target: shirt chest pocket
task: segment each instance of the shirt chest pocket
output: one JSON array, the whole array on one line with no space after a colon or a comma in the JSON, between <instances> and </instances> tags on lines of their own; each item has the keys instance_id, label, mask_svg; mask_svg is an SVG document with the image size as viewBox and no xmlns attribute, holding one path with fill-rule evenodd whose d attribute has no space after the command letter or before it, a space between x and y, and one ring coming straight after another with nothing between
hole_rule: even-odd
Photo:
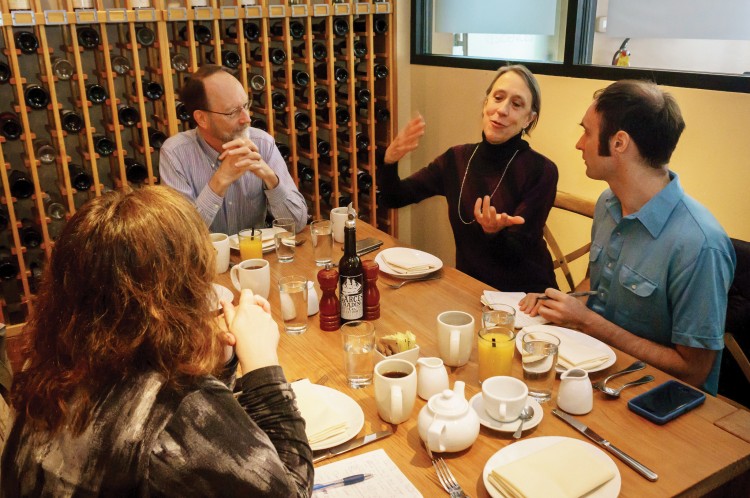
<instances>
[{"instance_id":1,"label":"shirt chest pocket","mask_svg":"<svg viewBox=\"0 0 750 498\"><path fill-rule=\"evenodd\" d=\"M646 298L652 295L657 288L657 284L628 266L624 264L619 271L619 282L622 288L636 296L642 298Z\"/></svg>"},{"instance_id":2,"label":"shirt chest pocket","mask_svg":"<svg viewBox=\"0 0 750 498\"><path fill-rule=\"evenodd\" d=\"M590 250L589 258L590 262L594 263L598 261L602 252L602 247L599 245L592 243Z\"/></svg>"}]
</instances>

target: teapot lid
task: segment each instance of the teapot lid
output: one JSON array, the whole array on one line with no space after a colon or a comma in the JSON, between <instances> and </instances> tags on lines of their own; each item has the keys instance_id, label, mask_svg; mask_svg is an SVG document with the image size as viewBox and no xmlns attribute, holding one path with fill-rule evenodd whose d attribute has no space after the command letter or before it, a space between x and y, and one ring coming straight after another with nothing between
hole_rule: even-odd
<instances>
[{"instance_id":1,"label":"teapot lid","mask_svg":"<svg viewBox=\"0 0 750 498\"><path fill-rule=\"evenodd\" d=\"M428 403L430 410L437 415L456 416L464 414L469 408L469 404L463 395L465 383L461 381L456 381L453 390L447 389L431 397Z\"/></svg>"}]
</instances>

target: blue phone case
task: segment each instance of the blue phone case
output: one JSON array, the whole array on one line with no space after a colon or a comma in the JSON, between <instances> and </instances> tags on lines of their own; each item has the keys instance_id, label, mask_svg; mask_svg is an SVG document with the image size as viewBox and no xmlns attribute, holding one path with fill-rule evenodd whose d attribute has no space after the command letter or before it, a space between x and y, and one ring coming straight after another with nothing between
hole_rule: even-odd
<instances>
[{"instance_id":1,"label":"blue phone case","mask_svg":"<svg viewBox=\"0 0 750 498\"><path fill-rule=\"evenodd\" d=\"M628 403L628 408L632 411L657 424L661 425L702 404L706 398L705 393L675 380L669 380L654 388L631 399Z\"/></svg>"}]
</instances>

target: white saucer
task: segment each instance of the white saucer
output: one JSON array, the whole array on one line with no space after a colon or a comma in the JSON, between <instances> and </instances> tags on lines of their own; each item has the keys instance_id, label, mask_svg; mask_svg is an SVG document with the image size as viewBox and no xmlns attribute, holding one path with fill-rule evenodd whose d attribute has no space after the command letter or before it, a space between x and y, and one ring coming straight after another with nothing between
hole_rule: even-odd
<instances>
[{"instance_id":1,"label":"white saucer","mask_svg":"<svg viewBox=\"0 0 750 498\"><path fill-rule=\"evenodd\" d=\"M376 255L375 260L379 265L380 271L392 277L406 280L422 278L441 269L443 265L442 261L435 256L426 252L404 247L391 247L380 252ZM383 254L390 255L406 257L407 256L426 265L431 265L430 269L408 273L392 267L384 260Z\"/></svg>"},{"instance_id":2,"label":"white saucer","mask_svg":"<svg viewBox=\"0 0 750 498\"><path fill-rule=\"evenodd\" d=\"M470 401L470 405L478 415L480 420L480 424L490 429L502 432L515 432L521 420L516 420L506 423L498 421L490 417L484 409L482 394L481 392L472 397ZM532 397L528 397L526 405L534 408L534 414L532 418L524 423L523 431L536 427L541 421L543 417L543 410L540 404Z\"/></svg>"}]
</instances>

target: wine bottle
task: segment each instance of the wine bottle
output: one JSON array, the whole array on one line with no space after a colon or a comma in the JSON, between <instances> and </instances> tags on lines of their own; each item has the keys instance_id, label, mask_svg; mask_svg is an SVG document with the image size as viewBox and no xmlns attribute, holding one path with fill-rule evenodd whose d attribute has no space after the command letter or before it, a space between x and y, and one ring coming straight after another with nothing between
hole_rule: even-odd
<instances>
[{"instance_id":1,"label":"wine bottle","mask_svg":"<svg viewBox=\"0 0 750 498\"><path fill-rule=\"evenodd\" d=\"M22 54L26 54L28 55L37 53L39 46L39 42L35 34L30 31L17 31L14 35L16 48L20 50Z\"/></svg>"},{"instance_id":2,"label":"wine bottle","mask_svg":"<svg viewBox=\"0 0 750 498\"><path fill-rule=\"evenodd\" d=\"M372 186L372 176L367 172L363 170L359 170L357 173L357 181L358 189L361 191L369 192Z\"/></svg>"},{"instance_id":3,"label":"wine bottle","mask_svg":"<svg viewBox=\"0 0 750 498\"><path fill-rule=\"evenodd\" d=\"M64 81L70 80L74 73L74 68L71 62L65 58L55 56L51 58L51 64L53 73L59 80Z\"/></svg>"},{"instance_id":4,"label":"wine bottle","mask_svg":"<svg viewBox=\"0 0 750 498\"><path fill-rule=\"evenodd\" d=\"M82 167L76 164L69 163L68 167L71 185L78 191L83 192L88 191L92 185L92 179L90 175L84 171Z\"/></svg>"},{"instance_id":5,"label":"wine bottle","mask_svg":"<svg viewBox=\"0 0 750 498\"><path fill-rule=\"evenodd\" d=\"M142 79L142 89L144 94L149 100L154 101L158 100L164 95L164 90L161 84L155 81L147 79Z\"/></svg>"},{"instance_id":6,"label":"wine bottle","mask_svg":"<svg viewBox=\"0 0 750 498\"><path fill-rule=\"evenodd\" d=\"M303 88L308 86L310 82L310 75L305 71L294 69L292 72L292 83L298 86ZM285 69L280 69L274 72L274 77L279 80L284 81L286 78L286 74Z\"/></svg>"},{"instance_id":7,"label":"wine bottle","mask_svg":"<svg viewBox=\"0 0 750 498\"><path fill-rule=\"evenodd\" d=\"M136 160L132 158L125 158L124 160L126 171L126 177L129 182L134 183L143 183L148 177L148 172L146 166Z\"/></svg>"},{"instance_id":8,"label":"wine bottle","mask_svg":"<svg viewBox=\"0 0 750 498\"><path fill-rule=\"evenodd\" d=\"M312 45L312 56L314 60L319 61L324 61L327 56L327 49L325 44L320 42L314 42ZM293 51L296 56L300 58L306 58L306 46L305 42L293 47Z\"/></svg>"},{"instance_id":9,"label":"wine bottle","mask_svg":"<svg viewBox=\"0 0 750 498\"><path fill-rule=\"evenodd\" d=\"M299 170L299 175L300 181L304 184L312 183L314 180L314 171L311 167L307 166L302 166Z\"/></svg>"},{"instance_id":10,"label":"wine bottle","mask_svg":"<svg viewBox=\"0 0 750 498\"><path fill-rule=\"evenodd\" d=\"M347 82L349 77L348 71L344 68L340 66L334 66L334 78L337 84L342 84Z\"/></svg>"},{"instance_id":11,"label":"wine bottle","mask_svg":"<svg viewBox=\"0 0 750 498\"><path fill-rule=\"evenodd\" d=\"M284 36L284 32L283 21L279 21L270 25L270 28L269 28L271 36L278 37L282 37Z\"/></svg>"},{"instance_id":12,"label":"wine bottle","mask_svg":"<svg viewBox=\"0 0 750 498\"><path fill-rule=\"evenodd\" d=\"M11 170L8 178L11 194L14 197L18 199L25 199L30 197L34 192L34 186L30 177L24 172L17 170Z\"/></svg>"},{"instance_id":13,"label":"wine bottle","mask_svg":"<svg viewBox=\"0 0 750 498\"><path fill-rule=\"evenodd\" d=\"M316 148L318 156L322 158L330 156L330 143L322 139L318 138ZM310 135L306 133L304 134L298 134L298 142L301 146L311 152L310 141Z\"/></svg>"},{"instance_id":14,"label":"wine bottle","mask_svg":"<svg viewBox=\"0 0 750 498\"><path fill-rule=\"evenodd\" d=\"M7 111L0 113L0 134L8 140L18 140L23 133L23 129L22 124L18 117L14 112Z\"/></svg>"},{"instance_id":15,"label":"wine bottle","mask_svg":"<svg viewBox=\"0 0 750 498\"><path fill-rule=\"evenodd\" d=\"M40 162L42 164L46 165L53 164L55 160L57 154L55 148L48 141L44 140L44 141L37 142L36 153L35 151L36 157Z\"/></svg>"},{"instance_id":16,"label":"wine bottle","mask_svg":"<svg viewBox=\"0 0 750 498\"><path fill-rule=\"evenodd\" d=\"M143 47L150 47L154 45L156 38L156 36L153 30L146 26L140 26L136 28L136 32L135 34L137 43L138 43Z\"/></svg>"},{"instance_id":17,"label":"wine bottle","mask_svg":"<svg viewBox=\"0 0 750 498\"><path fill-rule=\"evenodd\" d=\"M333 17L333 31L336 36L346 36L349 31L349 24L347 20L342 17Z\"/></svg>"},{"instance_id":18,"label":"wine bottle","mask_svg":"<svg viewBox=\"0 0 750 498\"><path fill-rule=\"evenodd\" d=\"M97 134L92 137L93 142L96 153L103 157L110 156L114 152L115 148L115 143L105 135Z\"/></svg>"},{"instance_id":19,"label":"wine bottle","mask_svg":"<svg viewBox=\"0 0 750 498\"><path fill-rule=\"evenodd\" d=\"M194 40L200 44L205 45L210 45L213 38L213 35L210 28L208 26L201 24L194 24L193 27L194 36ZM187 41L187 26L183 26L179 31L179 35L182 40Z\"/></svg>"},{"instance_id":20,"label":"wine bottle","mask_svg":"<svg viewBox=\"0 0 750 498\"><path fill-rule=\"evenodd\" d=\"M26 87L24 94L25 101L28 106L33 109L44 109L49 105L50 99L49 94L46 89L45 89L39 85L34 84Z\"/></svg>"},{"instance_id":21,"label":"wine bottle","mask_svg":"<svg viewBox=\"0 0 750 498\"><path fill-rule=\"evenodd\" d=\"M16 258L14 258L9 248L5 246L0 246L0 278L7 281L16 278L19 272L19 267Z\"/></svg>"},{"instance_id":22,"label":"wine bottle","mask_svg":"<svg viewBox=\"0 0 750 498\"><path fill-rule=\"evenodd\" d=\"M337 169L340 178L348 179L350 175L350 162L348 159L339 157Z\"/></svg>"},{"instance_id":23,"label":"wine bottle","mask_svg":"<svg viewBox=\"0 0 750 498\"><path fill-rule=\"evenodd\" d=\"M132 127L136 125L140 119L140 114L138 110L134 107L129 105L123 104L118 104L118 116L120 124L121 124L127 127Z\"/></svg>"},{"instance_id":24,"label":"wine bottle","mask_svg":"<svg viewBox=\"0 0 750 498\"><path fill-rule=\"evenodd\" d=\"M357 58L361 58L367 55L367 44L360 40L355 40L352 46L352 51L353 55ZM336 49L337 53L341 55L348 55L347 44L346 40L342 40L336 44Z\"/></svg>"},{"instance_id":25,"label":"wine bottle","mask_svg":"<svg viewBox=\"0 0 750 498\"><path fill-rule=\"evenodd\" d=\"M258 92L262 91L266 85L266 81L263 75L257 74L253 74L250 79L250 86L253 91Z\"/></svg>"},{"instance_id":26,"label":"wine bottle","mask_svg":"<svg viewBox=\"0 0 750 498\"><path fill-rule=\"evenodd\" d=\"M347 194L340 194L339 199L338 206L342 207L344 206L348 206L351 202L351 196Z\"/></svg>"},{"instance_id":27,"label":"wine bottle","mask_svg":"<svg viewBox=\"0 0 750 498\"><path fill-rule=\"evenodd\" d=\"M343 126L349 123L351 117L349 112L347 108L343 106L337 106L335 110L336 122L337 126ZM329 122L329 112L328 108L318 109L318 116L322 122Z\"/></svg>"},{"instance_id":28,"label":"wine bottle","mask_svg":"<svg viewBox=\"0 0 750 498\"><path fill-rule=\"evenodd\" d=\"M188 122L192 120L192 116L188 113L185 104L179 101L175 101L175 108L177 117L180 121L184 122Z\"/></svg>"},{"instance_id":29,"label":"wine bottle","mask_svg":"<svg viewBox=\"0 0 750 498\"><path fill-rule=\"evenodd\" d=\"M375 64L373 67L373 74L376 80L377 79L384 79L388 77L389 73L388 67L382 64Z\"/></svg>"},{"instance_id":30,"label":"wine bottle","mask_svg":"<svg viewBox=\"0 0 750 498\"><path fill-rule=\"evenodd\" d=\"M112 70L117 74L122 76L128 74L131 68L131 64L129 60L125 57L121 55L114 55L111 59Z\"/></svg>"},{"instance_id":31,"label":"wine bottle","mask_svg":"<svg viewBox=\"0 0 750 498\"><path fill-rule=\"evenodd\" d=\"M275 144L282 158L287 163L291 155L291 150L287 144L276 142Z\"/></svg>"},{"instance_id":32,"label":"wine bottle","mask_svg":"<svg viewBox=\"0 0 750 498\"><path fill-rule=\"evenodd\" d=\"M294 126L297 131L305 132L311 127L311 122L309 116L305 113L300 111L296 111L294 115L295 117L295 126ZM279 114L278 117L279 121L283 124L284 128L288 126L287 121L287 114Z\"/></svg>"},{"instance_id":33,"label":"wine bottle","mask_svg":"<svg viewBox=\"0 0 750 498\"><path fill-rule=\"evenodd\" d=\"M107 92L104 87L96 83L86 84L85 88L87 99L94 104L103 104L107 101L108 96Z\"/></svg>"},{"instance_id":34,"label":"wine bottle","mask_svg":"<svg viewBox=\"0 0 750 498\"><path fill-rule=\"evenodd\" d=\"M363 292L364 288L364 282L362 264L360 259L356 252L356 217L350 213L349 218L345 223L344 236L344 253L339 263L339 291L342 322L362 319L364 314Z\"/></svg>"},{"instance_id":35,"label":"wine bottle","mask_svg":"<svg viewBox=\"0 0 750 498\"><path fill-rule=\"evenodd\" d=\"M0 61L0 84L3 84L9 82L11 75L11 71L10 67L6 62Z\"/></svg>"},{"instance_id":36,"label":"wine bottle","mask_svg":"<svg viewBox=\"0 0 750 498\"><path fill-rule=\"evenodd\" d=\"M316 107L319 108L325 107L328 103L330 99L328 89L324 87L320 86L315 88L314 93L314 99Z\"/></svg>"},{"instance_id":37,"label":"wine bottle","mask_svg":"<svg viewBox=\"0 0 750 498\"><path fill-rule=\"evenodd\" d=\"M186 57L179 53L177 53L172 56L170 60L171 66L176 72L186 72L189 67L189 63Z\"/></svg>"},{"instance_id":38,"label":"wine bottle","mask_svg":"<svg viewBox=\"0 0 750 498\"><path fill-rule=\"evenodd\" d=\"M356 132L355 138L355 142L356 150L359 152L367 150L370 144L369 136L364 132Z\"/></svg>"},{"instance_id":39,"label":"wine bottle","mask_svg":"<svg viewBox=\"0 0 750 498\"><path fill-rule=\"evenodd\" d=\"M235 69L239 67L241 63L241 59L239 54L233 50L226 49L221 51L222 60L222 64L226 67L230 69Z\"/></svg>"},{"instance_id":40,"label":"wine bottle","mask_svg":"<svg viewBox=\"0 0 750 498\"><path fill-rule=\"evenodd\" d=\"M4 205L0 205L0 231L5 230L7 227L9 223L10 217L9 219L9 214L6 206Z\"/></svg>"},{"instance_id":41,"label":"wine bottle","mask_svg":"<svg viewBox=\"0 0 750 498\"><path fill-rule=\"evenodd\" d=\"M251 118L251 126L254 128L259 129L265 131L268 129L266 121L262 118L258 117L255 117Z\"/></svg>"},{"instance_id":42,"label":"wine bottle","mask_svg":"<svg viewBox=\"0 0 750 498\"><path fill-rule=\"evenodd\" d=\"M332 187L331 182L323 179L319 179L318 186L319 184L319 192L320 198L330 206L331 204Z\"/></svg>"},{"instance_id":43,"label":"wine bottle","mask_svg":"<svg viewBox=\"0 0 750 498\"><path fill-rule=\"evenodd\" d=\"M28 280L29 284L30 291L34 294L38 293L39 287L40 286L43 274L43 268L42 264L38 261L32 261L29 265L29 269L31 274Z\"/></svg>"},{"instance_id":44,"label":"wine bottle","mask_svg":"<svg viewBox=\"0 0 750 498\"><path fill-rule=\"evenodd\" d=\"M64 109L60 111L60 117L62 128L66 131L72 133L79 133L83 129L84 125L84 121L82 117L74 111L68 109Z\"/></svg>"},{"instance_id":45,"label":"wine bottle","mask_svg":"<svg viewBox=\"0 0 750 498\"><path fill-rule=\"evenodd\" d=\"M46 216L53 220L57 221L64 220L66 215L66 209L61 197L55 193L51 193L44 199L44 203Z\"/></svg>"},{"instance_id":46,"label":"wine bottle","mask_svg":"<svg viewBox=\"0 0 750 498\"><path fill-rule=\"evenodd\" d=\"M28 248L35 248L40 246L43 241L42 235L36 226L30 219L25 218L21 220L21 228L18 230L22 245Z\"/></svg>"},{"instance_id":47,"label":"wine bottle","mask_svg":"<svg viewBox=\"0 0 750 498\"><path fill-rule=\"evenodd\" d=\"M284 50L278 47L269 47L269 56L271 63L275 65L279 65L283 64L286 60L286 54Z\"/></svg>"},{"instance_id":48,"label":"wine bottle","mask_svg":"<svg viewBox=\"0 0 750 498\"><path fill-rule=\"evenodd\" d=\"M77 28L77 35L78 43L85 49L92 49L97 48L100 44L100 37L98 32L94 28L86 26Z\"/></svg>"},{"instance_id":49,"label":"wine bottle","mask_svg":"<svg viewBox=\"0 0 750 498\"><path fill-rule=\"evenodd\" d=\"M260 27L258 23L249 21L248 19L244 21L243 29L246 41L255 41L259 39L260 33Z\"/></svg>"},{"instance_id":50,"label":"wine bottle","mask_svg":"<svg viewBox=\"0 0 750 498\"><path fill-rule=\"evenodd\" d=\"M273 91L271 97L271 106L274 110L279 111L284 111L287 106L287 98L285 94L279 91Z\"/></svg>"},{"instance_id":51,"label":"wine bottle","mask_svg":"<svg viewBox=\"0 0 750 498\"><path fill-rule=\"evenodd\" d=\"M371 99L371 95L370 91L366 88L355 88L355 93L354 95L355 101L358 107L367 107ZM341 99L348 101L349 95L342 91L337 92L337 96Z\"/></svg>"},{"instance_id":52,"label":"wine bottle","mask_svg":"<svg viewBox=\"0 0 750 498\"><path fill-rule=\"evenodd\" d=\"M375 108L375 116L377 122L387 122L390 118L390 112L385 106L378 104Z\"/></svg>"},{"instance_id":53,"label":"wine bottle","mask_svg":"<svg viewBox=\"0 0 750 498\"><path fill-rule=\"evenodd\" d=\"M148 134L149 138L149 142L150 146L156 150L160 149L167 138L166 134L159 130L155 129L151 129Z\"/></svg>"},{"instance_id":54,"label":"wine bottle","mask_svg":"<svg viewBox=\"0 0 750 498\"><path fill-rule=\"evenodd\" d=\"M388 30L388 21L383 17L379 16L375 16L373 19L373 32L376 34L385 34Z\"/></svg>"}]
</instances>

